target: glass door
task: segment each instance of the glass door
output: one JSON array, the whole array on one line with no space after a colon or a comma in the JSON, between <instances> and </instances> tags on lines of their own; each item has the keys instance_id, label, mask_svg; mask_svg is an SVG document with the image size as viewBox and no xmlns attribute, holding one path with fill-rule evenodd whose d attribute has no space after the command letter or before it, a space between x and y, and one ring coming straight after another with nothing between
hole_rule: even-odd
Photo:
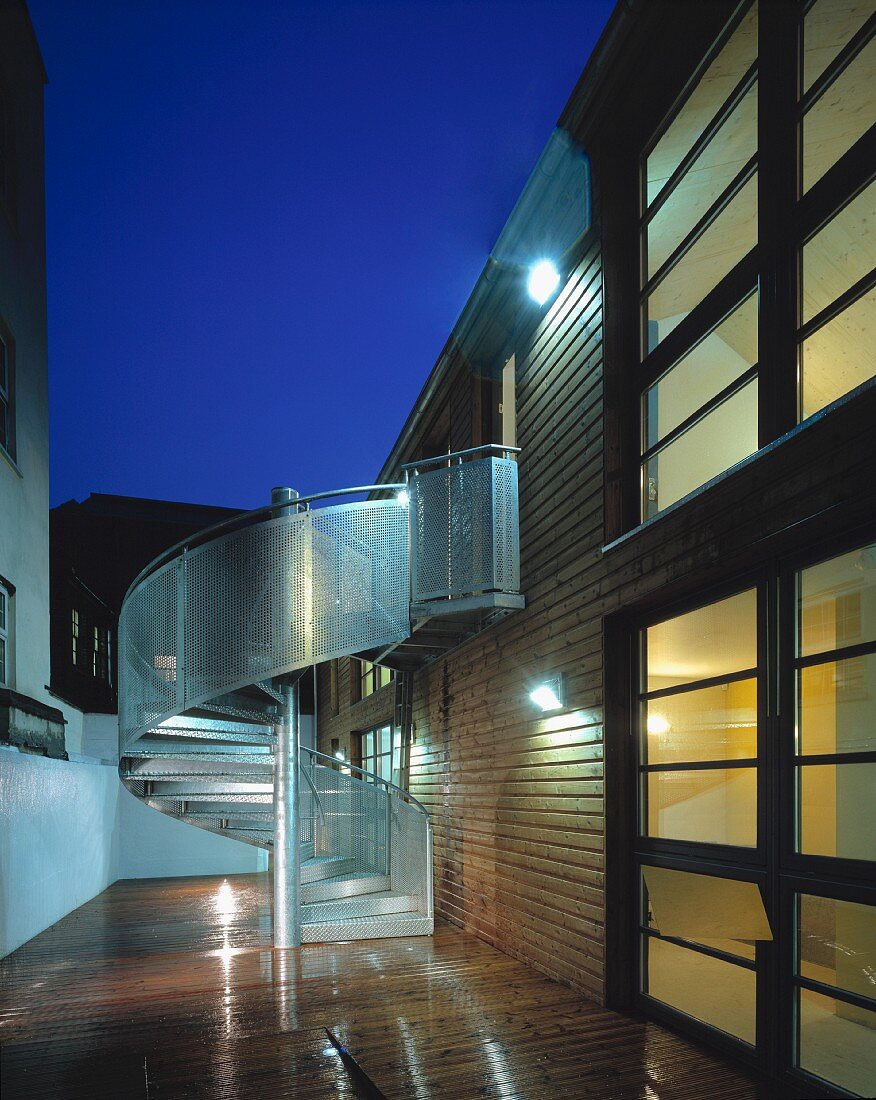
<instances>
[{"instance_id":1,"label":"glass door","mask_svg":"<svg viewBox=\"0 0 876 1100\"><path fill-rule=\"evenodd\" d=\"M766 594L764 585L748 587L644 626L637 635L640 656L637 698L639 798L637 868L641 907L639 926L640 973L639 992L643 1006L754 1055L757 1048L760 944L773 939L762 896L764 873L763 783L765 674L762 624Z\"/></svg>"},{"instance_id":2,"label":"glass door","mask_svg":"<svg viewBox=\"0 0 876 1100\"><path fill-rule=\"evenodd\" d=\"M787 1054L794 1072L849 1095L876 1095L876 765L876 542L791 570L783 577L785 621L793 624L793 639L786 639L782 737L789 749L784 777L788 808L782 864L782 907L786 918L785 971L789 976L784 1017Z\"/></svg>"}]
</instances>

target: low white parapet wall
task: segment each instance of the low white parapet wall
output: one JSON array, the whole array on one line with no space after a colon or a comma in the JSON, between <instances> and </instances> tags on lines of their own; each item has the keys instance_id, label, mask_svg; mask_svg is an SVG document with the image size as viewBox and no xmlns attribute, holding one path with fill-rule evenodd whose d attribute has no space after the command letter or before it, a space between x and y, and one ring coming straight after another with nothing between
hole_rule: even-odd
<instances>
[{"instance_id":1,"label":"low white parapet wall","mask_svg":"<svg viewBox=\"0 0 876 1100\"><path fill-rule=\"evenodd\" d=\"M4 956L122 878L162 877L253 872L267 868L267 852L186 825L149 810L122 788L115 765L58 760L22 753L15 749L0 749L0 957Z\"/></svg>"}]
</instances>

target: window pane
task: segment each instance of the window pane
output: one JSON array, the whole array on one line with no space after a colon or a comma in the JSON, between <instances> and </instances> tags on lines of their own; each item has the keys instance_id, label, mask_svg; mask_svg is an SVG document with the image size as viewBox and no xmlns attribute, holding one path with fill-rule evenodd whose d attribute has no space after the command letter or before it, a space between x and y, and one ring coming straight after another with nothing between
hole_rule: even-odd
<instances>
[{"instance_id":1,"label":"window pane","mask_svg":"<svg viewBox=\"0 0 876 1100\"><path fill-rule=\"evenodd\" d=\"M757 883L646 865L642 869L645 916L648 925L664 937L681 938L753 960L755 956L755 941L772 939L772 933Z\"/></svg>"},{"instance_id":2,"label":"window pane","mask_svg":"<svg viewBox=\"0 0 876 1100\"><path fill-rule=\"evenodd\" d=\"M849 752L876 750L876 654L869 654L839 661L810 666L798 672L798 752L802 754Z\"/></svg>"},{"instance_id":3,"label":"window pane","mask_svg":"<svg viewBox=\"0 0 876 1100\"><path fill-rule=\"evenodd\" d=\"M711 121L757 56L757 5L755 4L699 81L647 159L647 200L649 204Z\"/></svg>"},{"instance_id":4,"label":"window pane","mask_svg":"<svg viewBox=\"0 0 876 1100\"><path fill-rule=\"evenodd\" d=\"M818 0L807 13L804 22L803 91L807 91L827 67L862 26L874 11L874 0Z\"/></svg>"},{"instance_id":5,"label":"window pane","mask_svg":"<svg viewBox=\"0 0 876 1100\"><path fill-rule=\"evenodd\" d=\"M648 701L644 704L643 727L643 762L654 764L751 758L757 756L757 681L753 678Z\"/></svg>"},{"instance_id":6,"label":"window pane","mask_svg":"<svg viewBox=\"0 0 876 1100\"><path fill-rule=\"evenodd\" d=\"M799 895L798 916L799 941L798 950L798 973L810 979L870 998L876 998L876 906L811 895Z\"/></svg>"},{"instance_id":7,"label":"window pane","mask_svg":"<svg viewBox=\"0 0 876 1100\"><path fill-rule=\"evenodd\" d=\"M876 763L852 763L836 765L812 765L799 768L799 850L805 854L865 860L876 860L876 799Z\"/></svg>"},{"instance_id":8,"label":"window pane","mask_svg":"<svg viewBox=\"0 0 876 1100\"><path fill-rule=\"evenodd\" d=\"M798 1063L801 1068L823 1079L861 1096L872 1096L876 1091L876 1012L869 1011L808 990L800 989L798 993L799 1035Z\"/></svg>"},{"instance_id":9,"label":"window pane","mask_svg":"<svg viewBox=\"0 0 876 1100\"><path fill-rule=\"evenodd\" d=\"M803 323L809 321L876 266L876 234L873 223L876 212L876 182L850 202L803 247Z\"/></svg>"},{"instance_id":10,"label":"window pane","mask_svg":"<svg viewBox=\"0 0 876 1100\"><path fill-rule=\"evenodd\" d=\"M647 836L687 841L753 847L757 842L756 768L751 767L742 768L651 772L646 774L648 815Z\"/></svg>"},{"instance_id":11,"label":"window pane","mask_svg":"<svg viewBox=\"0 0 876 1100\"><path fill-rule=\"evenodd\" d=\"M647 226L647 278L651 278L698 221L703 217L757 149L757 89L755 85L746 95L687 171Z\"/></svg>"},{"instance_id":12,"label":"window pane","mask_svg":"<svg viewBox=\"0 0 876 1100\"><path fill-rule=\"evenodd\" d=\"M647 658L647 691L654 691L684 683L754 668L757 663L757 597L756 588L743 592L649 627L646 632Z\"/></svg>"},{"instance_id":13,"label":"window pane","mask_svg":"<svg viewBox=\"0 0 876 1100\"><path fill-rule=\"evenodd\" d=\"M876 122L876 39L872 39L809 109L803 120L803 188L806 192Z\"/></svg>"},{"instance_id":14,"label":"window pane","mask_svg":"<svg viewBox=\"0 0 876 1100\"><path fill-rule=\"evenodd\" d=\"M647 299L648 350L655 348L757 243L757 179L755 175L747 182L715 220L661 281Z\"/></svg>"},{"instance_id":15,"label":"window pane","mask_svg":"<svg viewBox=\"0 0 876 1100\"><path fill-rule=\"evenodd\" d=\"M802 407L802 418L807 418L876 375L876 291L871 291L859 299L836 317L825 324L803 342L801 355Z\"/></svg>"},{"instance_id":16,"label":"window pane","mask_svg":"<svg viewBox=\"0 0 876 1100\"><path fill-rule=\"evenodd\" d=\"M758 447L758 381L754 378L745 386L715 408L647 461L643 474L643 518L650 518L756 451Z\"/></svg>"},{"instance_id":17,"label":"window pane","mask_svg":"<svg viewBox=\"0 0 876 1100\"><path fill-rule=\"evenodd\" d=\"M798 651L802 656L876 640L876 542L800 571L798 586Z\"/></svg>"},{"instance_id":18,"label":"window pane","mask_svg":"<svg viewBox=\"0 0 876 1100\"><path fill-rule=\"evenodd\" d=\"M6 642L4 638L0 638L0 684L6 685Z\"/></svg>"},{"instance_id":19,"label":"window pane","mask_svg":"<svg viewBox=\"0 0 876 1100\"><path fill-rule=\"evenodd\" d=\"M754 972L650 936L647 940L647 993L652 997L694 1018L739 1038L750 1044L755 1043L755 1024L756 978Z\"/></svg>"},{"instance_id":20,"label":"window pane","mask_svg":"<svg viewBox=\"0 0 876 1100\"><path fill-rule=\"evenodd\" d=\"M757 362L757 322L758 300L755 293L737 308L643 395L643 417L645 450L652 447Z\"/></svg>"}]
</instances>

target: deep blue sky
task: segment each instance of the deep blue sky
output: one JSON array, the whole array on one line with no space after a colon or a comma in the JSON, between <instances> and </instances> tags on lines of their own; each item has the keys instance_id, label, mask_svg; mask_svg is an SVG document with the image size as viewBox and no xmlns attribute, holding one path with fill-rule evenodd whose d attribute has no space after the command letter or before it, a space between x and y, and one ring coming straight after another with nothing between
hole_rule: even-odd
<instances>
[{"instance_id":1,"label":"deep blue sky","mask_svg":"<svg viewBox=\"0 0 876 1100\"><path fill-rule=\"evenodd\" d=\"M511 0L326 2L282 0L29 0L49 76L46 101L47 185L53 504L94 491L249 507L266 502L272 484L294 484L302 493L368 482L374 478L461 309L613 6L610 0Z\"/></svg>"}]
</instances>

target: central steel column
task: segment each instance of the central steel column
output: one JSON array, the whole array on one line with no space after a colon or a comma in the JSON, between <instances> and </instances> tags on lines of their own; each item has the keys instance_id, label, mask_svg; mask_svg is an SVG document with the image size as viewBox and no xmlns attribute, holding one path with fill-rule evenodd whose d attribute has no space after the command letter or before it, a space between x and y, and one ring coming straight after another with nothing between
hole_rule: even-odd
<instances>
[{"instance_id":1,"label":"central steel column","mask_svg":"<svg viewBox=\"0 0 876 1100\"><path fill-rule=\"evenodd\" d=\"M293 685L278 678L274 682L283 697L282 709L274 731L276 735L274 777L274 842L273 865L274 907L273 943L276 948L300 947L301 942L300 905L300 813L299 792L300 780L299 757L299 694L297 680ZM284 504L294 501L298 495L294 490L283 487L272 490L272 504ZM273 514L282 514L290 509L285 508Z\"/></svg>"}]
</instances>

